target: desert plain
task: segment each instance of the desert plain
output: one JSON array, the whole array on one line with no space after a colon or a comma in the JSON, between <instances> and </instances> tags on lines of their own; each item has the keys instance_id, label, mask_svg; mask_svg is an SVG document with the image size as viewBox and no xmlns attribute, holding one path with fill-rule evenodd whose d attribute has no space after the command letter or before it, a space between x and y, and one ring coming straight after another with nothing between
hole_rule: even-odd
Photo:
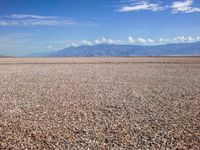
<instances>
[{"instance_id":1,"label":"desert plain","mask_svg":"<svg viewBox=\"0 0 200 150\"><path fill-rule=\"evenodd\" d=\"M106 57L100 58L0 58L0 149L20 150L27 149L90 149L95 150L99 149L128 150L126 149L137 150L200 150L200 57Z\"/></svg>"}]
</instances>

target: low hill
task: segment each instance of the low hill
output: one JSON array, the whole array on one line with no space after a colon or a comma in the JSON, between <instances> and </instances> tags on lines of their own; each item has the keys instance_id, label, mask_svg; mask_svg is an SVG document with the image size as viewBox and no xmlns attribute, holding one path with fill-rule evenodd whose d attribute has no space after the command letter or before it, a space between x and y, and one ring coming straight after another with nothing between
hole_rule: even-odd
<instances>
[{"instance_id":1,"label":"low hill","mask_svg":"<svg viewBox=\"0 0 200 150\"><path fill-rule=\"evenodd\" d=\"M0 55L0 58L12 58L14 57L8 56Z\"/></svg>"}]
</instances>

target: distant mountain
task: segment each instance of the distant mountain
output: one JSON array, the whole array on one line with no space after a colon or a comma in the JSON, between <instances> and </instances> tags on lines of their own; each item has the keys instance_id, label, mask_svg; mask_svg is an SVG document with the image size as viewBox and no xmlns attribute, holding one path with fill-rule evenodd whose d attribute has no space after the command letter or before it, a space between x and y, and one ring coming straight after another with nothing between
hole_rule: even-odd
<instances>
[{"instance_id":1,"label":"distant mountain","mask_svg":"<svg viewBox=\"0 0 200 150\"><path fill-rule=\"evenodd\" d=\"M195 42L197 43L183 43L175 44L157 45L151 46L131 45L122 45L106 44L102 44L90 46L69 47L62 50L54 51L55 52L46 53L32 54L31 57L83 57L104 56L181 56L200 56L200 42Z\"/></svg>"},{"instance_id":2,"label":"distant mountain","mask_svg":"<svg viewBox=\"0 0 200 150\"><path fill-rule=\"evenodd\" d=\"M0 55L0 58L13 58L10 56L6 56Z\"/></svg>"}]
</instances>

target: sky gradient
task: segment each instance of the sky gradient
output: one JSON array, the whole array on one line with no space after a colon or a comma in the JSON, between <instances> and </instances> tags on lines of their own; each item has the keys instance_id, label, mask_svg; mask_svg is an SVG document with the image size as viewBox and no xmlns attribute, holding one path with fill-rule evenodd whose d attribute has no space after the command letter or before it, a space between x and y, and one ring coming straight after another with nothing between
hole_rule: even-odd
<instances>
[{"instance_id":1,"label":"sky gradient","mask_svg":"<svg viewBox=\"0 0 200 150\"><path fill-rule=\"evenodd\" d=\"M86 45L91 45L103 43L118 44L132 44L147 45L184 42L193 42L200 41L200 0L128 0L48 0L0 0L0 55L24 56L32 53L53 51L71 46Z\"/></svg>"}]
</instances>

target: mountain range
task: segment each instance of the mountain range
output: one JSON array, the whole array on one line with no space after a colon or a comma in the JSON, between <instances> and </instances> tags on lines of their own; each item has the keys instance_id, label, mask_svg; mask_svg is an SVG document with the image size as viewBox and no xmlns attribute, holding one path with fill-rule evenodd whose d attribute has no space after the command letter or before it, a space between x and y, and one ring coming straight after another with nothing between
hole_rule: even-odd
<instances>
[{"instance_id":1,"label":"mountain range","mask_svg":"<svg viewBox=\"0 0 200 150\"><path fill-rule=\"evenodd\" d=\"M200 56L200 42L196 42L194 43L179 43L175 44L157 45L144 46L138 45L125 45L107 44L103 44L88 46L69 47L64 49L51 52L47 53L38 53L29 55L29 57L86 57L115 56Z\"/></svg>"},{"instance_id":2,"label":"mountain range","mask_svg":"<svg viewBox=\"0 0 200 150\"><path fill-rule=\"evenodd\" d=\"M8 56L0 55L0 58L14 58L12 56Z\"/></svg>"}]
</instances>

